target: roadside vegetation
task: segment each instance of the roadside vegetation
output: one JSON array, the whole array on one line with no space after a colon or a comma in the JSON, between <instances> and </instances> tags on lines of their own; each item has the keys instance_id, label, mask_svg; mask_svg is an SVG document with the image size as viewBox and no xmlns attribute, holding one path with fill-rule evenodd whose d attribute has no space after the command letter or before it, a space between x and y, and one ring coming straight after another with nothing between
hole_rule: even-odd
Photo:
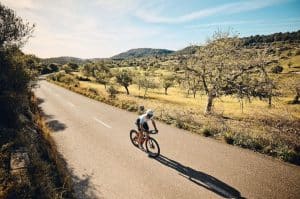
<instances>
[{"instance_id":1,"label":"roadside vegetation","mask_svg":"<svg viewBox=\"0 0 300 199\"><path fill-rule=\"evenodd\" d=\"M71 188L65 168L59 165L56 149L48 135L49 133L41 116L37 101L32 93L32 89L35 85L36 78L40 74L39 59L32 55L26 55L20 49L30 37L34 29L34 25L29 24L16 15L14 11L4 6L0 2L0 100L0 198L56 198L71 197ZM20 157L28 157L28 163L26 158L19 162L17 157L13 161L13 154L23 155ZM22 167L15 169L13 167L18 166L22 163Z\"/></svg>"},{"instance_id":2,"label":"roadside vegetation","mask_svg":"<svg viewBox=\"0 0 300 199\"><path fill-rule=\"evenodd\" d=\"M156 118L168 124L235 145L279 158L292 163L300 164L300 118L299 95L300 58L299 51L300 36L299 31L294 33L285 33L245 38L240 38L228 33L218 32L203 46L193 46L167 55L139 57L130 57L126 59L108 59L98 60L80 65L76 70L66 71L61 67L58 72L47 77L50 81L94 99L134 112L138 111L139 105L155 109Z\"/></svg>"}]
</instances>

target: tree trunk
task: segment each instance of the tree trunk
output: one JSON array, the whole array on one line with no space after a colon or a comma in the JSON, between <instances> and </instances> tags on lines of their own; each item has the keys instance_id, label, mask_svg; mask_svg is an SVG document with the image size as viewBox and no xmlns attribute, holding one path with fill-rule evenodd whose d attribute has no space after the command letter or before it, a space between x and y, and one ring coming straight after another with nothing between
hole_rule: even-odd
<instances>
[{"instance_id":1,"label":"tree trunk","mask_svg":"<svg viewBox=\"0 0 300 199\"><path fill-rule=\"evenodd\" d=\"M165 88L165 95L169 95L167 93L167 89L169 88Z\"/></svg>"},{"instance_id":2,"label":"tree trunk","mask_svg":"<svg viewBox=\"0 0 300 199\"><path fill-rule=\"evenodd\" d=\"M208 97L207 106L206 107L205 114L211 114L212 112L212 108L214 96L211 94L209 94Z\"/></svg>"},{"instance_id":3,"label":"tree trunk","mask_svg":"<svg viewBox=\"0 0 300 199\"><path fill-rule=\"evenodd\" d=\"M195 91L194 89L193 94L194 100L196 96L196 89Z\"/></svg>"},{"instance_id":4,"label":"tree trunk","mask_svg":"<svg viewBox=\"0 0 300 199\"><path fill-rule=\"evenodd\" d=\"M106 91L106 84L104 84L105 89Z\"/></svg>"},{"instance_id":5,"label":"tree trunk","mask_svg":"<svg viewBox=\"0 0 300 199\"><path fill-rule=\"evenodd\" d=\"M128 87L125 86L125 87L127 94L128 96L129 94L129 92Z\"/></svg>"},{"instance_id":6,"label":"tree trunk","mask_svg":"<svg viewBox=\"0 0 300 199\"><path fill-rule=\"evenodd\" d=\"M272 106L272 96L269 96L268 99L268 107L271 108Z\"/></svg>"},{"instance_id":7,"label":"tree trunk","mask_svg":"<svg viewBox=\"0 0 300 199\"><path fill-rule=\"evenodd\" d=\"M145 88L145 90L143 98L145 99L147 92L148 88Z\"/></svg>"},{"instance_id":8,"label":"tree trunk","mask_svg":"<svg viewBox=\"0 0 300 199\"><path fill-rule=\"evenodd\" d=\"M300 88L296 88L296 94L292 102L294 104L299 104L300 102L299 103L300 93Z\"/></svg>"}]
</instances>

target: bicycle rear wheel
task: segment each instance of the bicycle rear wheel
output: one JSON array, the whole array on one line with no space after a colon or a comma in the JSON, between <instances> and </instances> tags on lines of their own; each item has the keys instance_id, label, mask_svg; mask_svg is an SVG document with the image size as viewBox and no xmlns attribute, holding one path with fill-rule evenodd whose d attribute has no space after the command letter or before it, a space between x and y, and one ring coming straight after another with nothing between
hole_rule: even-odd
<instances>
[{"instance_id":1,"label":"bicycle rear wheel","mask_svg":"<svg viewBox=\"0 0 300 199\"><path fill-rule=\"evenodd\" d=\"M158 142L154 139L150 137L146 142L146 149L150 157L158 157L160 154L160 148Z\"/></svg>"},{"instance_id":2,"label":"bicycle rear wheel","mask_svg":"<svg viewBox=\"0 0 300 199\"><path fill-rule=\"evenodd\" d=\"M135 147L138 147L138 132L135 130L131 130L130 133L130 139L132 143Z\"/></svg>"}]
</instances>

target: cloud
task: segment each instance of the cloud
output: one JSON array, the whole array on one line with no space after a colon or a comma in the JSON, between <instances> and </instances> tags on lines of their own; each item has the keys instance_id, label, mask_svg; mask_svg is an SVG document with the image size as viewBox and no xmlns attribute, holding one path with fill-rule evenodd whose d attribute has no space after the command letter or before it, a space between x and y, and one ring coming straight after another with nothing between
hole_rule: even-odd
<instances>
[{"instance_id":1,"label":"cloud","mask_svg":"<svg viewBox=\"0 0 300 199\"><path fill-rule=\"evenodd\" d=\"M139 10L136 12L136 16L146 22L151 23L160 23L173 24L189 22L197 19L201 19L207 17L215 15L221 15L238 13L243 12L260 9L266 7L283 2L283 0L263 0L265 1L257 0L254 0L250 1L243 1L234 3L230 3L218 6L212 8L208 8L200 10L183 15L176 17L166 17L159 15L158 11L154 10L155 11L143 10Z\"/></svg>"},{"instance_id":2,"label":"cloud","mask_svg":"<svg viewBox=\"0 0 300 199\"><path fill-rule=\"evenodd\" d=\"M201 24L191 25L185 26L185 28L190 29L208 28L211 27L228 26L237 25L250 24L254 24L263 23L263 20L239 20L235 21L227 21L217 22Z\"/></svg>"},{"instance_id":3,"label":"cloud","mask_svg":"<svg viewBox=\"0 0 300 199\"><path fill-rule=\"evenodd\" d=\"M265 26L281 26L285 25L288 26L292 25L296 25L300 23L300 18L286 18L288 19L272 21L260 20L246 20L228 21L222 21L210 23L198 24L185 26L186 29L197 29L215 27L222 27L226 26L228 27L238 25L248 25Z\"/></svg>"},{"instance_id":4,"label":"cloud","mask_svg":"<svg viewBox=\"0 0 300 199\"><path fill-rule=\"evenodd\" d=\"M122 13L131 11L138 8L142 1L140 0L121 0L123 1L117 0L96 0L95 3L96 7L97 6L101 9L105 9L111 11L115 11L116 13L114 14L120 14L120 12Z\"/></svg>"},{"instance_id":5,"label":"cloud","mask_svg":"<svg viewBox=\"0 0 300 199\"><path fill-rule=\"evenodd\" d=\"M16 1L8 0L2 0L2 3L7 6L11 8L18 9L36 9L37 7L36 2L35 4L34 0L20 0Z\"/></svg>"}]
</instances>

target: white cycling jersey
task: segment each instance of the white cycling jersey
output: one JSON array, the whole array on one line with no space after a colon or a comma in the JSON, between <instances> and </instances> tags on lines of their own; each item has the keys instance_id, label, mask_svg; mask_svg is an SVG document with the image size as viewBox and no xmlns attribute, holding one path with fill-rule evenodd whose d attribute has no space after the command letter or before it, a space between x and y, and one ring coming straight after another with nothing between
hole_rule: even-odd
<instances>
[{"instance_id":1,"label":"white cycling jersey","mask_svg":"<svg viewBox=\"0 0 300 199\"><path fill-rule=\"evenodd\" d=\"M144 115L139 116L140 122L140 124L142 124L149 121L150 120L152 120L146 116L148 115L146 114L142 114Z\"/></svg>"}]
</instances>

